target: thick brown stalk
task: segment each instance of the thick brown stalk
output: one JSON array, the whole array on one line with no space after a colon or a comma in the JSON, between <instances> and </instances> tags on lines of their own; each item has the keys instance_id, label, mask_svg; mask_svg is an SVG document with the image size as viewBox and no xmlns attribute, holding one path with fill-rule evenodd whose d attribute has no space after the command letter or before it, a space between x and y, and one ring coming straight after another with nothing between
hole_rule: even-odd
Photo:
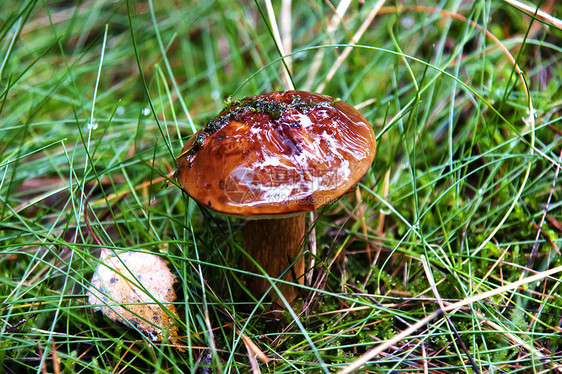
<instances>
[{"instance_id":1,"label":"thick brown stalk","mask_svg":"<svg viewBox=\"0 0 562 374\"><path fill-rule=\"evenodd\" d=\"M244 228L244 249L265 271L272 278L280 278L282 274L287 273L282 279L291 282L302 284L303 282L305 268L304 259L301 255L303 239L305 234L305 213L286 218L251 220L247 221ZM261 297L272 286L266 278L251 276L248 280L248 287L256 297ZM299 292L297 287L277 282L277 287L281 290L286 300L291 304L298 296ZM244 257L243 264L243 269L258 274L262 274L250 259ZM277 297L275 290L271 290L269 294L270 298L275 301ZM276 305L283 306L282 302L277 301Z\"/></svg>"}]
</instances>

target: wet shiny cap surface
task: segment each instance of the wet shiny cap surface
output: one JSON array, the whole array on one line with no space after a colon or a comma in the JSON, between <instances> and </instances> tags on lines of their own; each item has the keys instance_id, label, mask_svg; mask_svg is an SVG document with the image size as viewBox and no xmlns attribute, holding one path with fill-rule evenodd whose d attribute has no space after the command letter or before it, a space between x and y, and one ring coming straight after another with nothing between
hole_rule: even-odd
<instances>
[{"instance_id":1,"label":"wet shiny cap surface","mask_svg":"<svg viewBox=\"0 0 562 374\"><path fill-rule=\"evenodd\" d=\"M340 197L356 184L369 168L375 156L375 136L371 126L363 116L350 105L328 96L302 91L284 91L269 93L229 102L221 113L210 121L187 142L176 160L178 181L182 187L193 199L213 210L233 215L264 215L287 214L314 210Z\"/></svg>"}]
</instances>

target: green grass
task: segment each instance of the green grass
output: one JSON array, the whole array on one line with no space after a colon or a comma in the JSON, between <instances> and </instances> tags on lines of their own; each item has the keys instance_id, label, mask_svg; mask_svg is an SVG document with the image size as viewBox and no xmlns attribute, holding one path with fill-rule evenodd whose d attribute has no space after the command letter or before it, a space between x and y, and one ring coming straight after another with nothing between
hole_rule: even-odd
<instances>
[{"instance_id":1,"label":"green grass","mask_svg":"<svg viewBox=\"0 0 562 374\"><path fill-rule=\"evenodd\" d=\"M390 342L380 354L367 356L360 372L436 372L539 373L562 368L560 272L562 240L562 177L560 171L562 123L562 31L551 24L558 19L535 20L510 4L498 1L459 2L422 3L386 3L343 61L338 61L375 6L374 0L350 4L341 22L331 26L334 10L323 1L293 1L290 9L291 79L287 78L268 12L268 1L79 1L30 1L1 3L0 26L0 372L205 372L208 364L218 373L251 372L335 372L346 368L379 344ZM252 299L242 281L241 221L202 210L176 187L172 178L175 157L188 137L221 110L224 99L290 88L322 91L357 106L377 133L377 155L373 165L356 190L317 213L315 225L317 248L314 276L294 311L278 316L268 312L268 301ZM152 342L133 327L114 323L88 306L86 294L101 249L147 251L163 256L176 276L178 322L184 353L165 342ZM267 364L253 357L243 340L249 339L271 360ZM552 17L562 18L562 5L546 0L541 6ZM272 2L276 24L283 30L282 2ZM519 286L513 283L537 273L537 280ZM513 55L522 77L499 44ZM427 316L435 317L420 327L414 324ZM448 312L438 316L440 302Z\"/></svg>"}]
</instances>

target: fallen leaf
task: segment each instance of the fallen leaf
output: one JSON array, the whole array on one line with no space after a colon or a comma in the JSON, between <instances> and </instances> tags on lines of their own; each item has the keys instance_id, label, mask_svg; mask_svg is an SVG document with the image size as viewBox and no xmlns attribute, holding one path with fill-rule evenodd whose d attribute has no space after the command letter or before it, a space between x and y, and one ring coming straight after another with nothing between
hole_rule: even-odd
<instances>
[{"instance_id":1,"label":"fallen leaf","mask_svg":"<svg viewBox=\"0 0 562 374\"><path fill-rule=\"evenodd\" d=\"M163 339L166 331L169 341L179 349L184 350L177 345L178 327L173 320L178 317L175 307L172 302L177 298L173 288L176 278L167 267L167 262L156 255L138 252L126 252L115 255L111 255L107 250L102 252L101 263L96 267L88 293L88 303L94 306L94 310L100 311L112 320L120 322L127 325L131 324L148 335L151 340L158 341Z\"/></svg>"}]
</instances>

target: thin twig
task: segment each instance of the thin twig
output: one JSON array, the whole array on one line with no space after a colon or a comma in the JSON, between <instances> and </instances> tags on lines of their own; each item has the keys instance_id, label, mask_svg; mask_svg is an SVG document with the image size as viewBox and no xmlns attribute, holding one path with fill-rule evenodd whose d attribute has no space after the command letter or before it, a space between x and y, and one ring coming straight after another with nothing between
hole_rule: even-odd
<instances>
[{"instance_id":1,"label":"thin twig","mask_svg":"<svg viewBox=\"0 0 562 374\"><path fill-rule=\"evenodd\" d=\"M517 288L523 285L539 281L562 271L562 266L557 267L534 275L506 285L474 296L446 306L444 309L439 308L430 314L409 327L389 340L373 348L351 364L337 373L344 374L354 372L373 359L378 355L417 331L442 314L456 310L463 307L492 297Z\"/></svg>"},{"instance_id":2,"label":"thin twig","mask_svg":"<svg viewBox=\"0 0 562 374\"><path fill-rule=\"evenodd\" d=\"M475 311L476 316L482 319L484 322L495 330L508 337L514 344L523 348L538 359L542 361L549 360L549 356L543 354L532 346L516 335L506 331L507 330L496 323L486 318L482 314L477 311ZM556 365L556 366L549 368L548 372L552 372L555 370L562 373L562 368L560 365Z\"/></svg>"},{"instance_id":3,"label":"thin twig","mask_svg":"<svg viewBox=\"0 0 562 374\"><path fill-rule=\"evenodd\" d=\"M537 235L536 233L535 241L530 254L526 267L529 268L533 262L534 258L539 246L539 239L541 235L542 230L550 205L553 194L559 175L560 167L556 167L555 174L552 182L552 186L548 197L540 223L538 226ZM559 166L562 162L562 149L558 161ZM524 270L521 275L521 279L526 273L526 270Z\"/></svg>"},{"instance_id":4,"label":"thin twig","mask_svg":"<svg viewBox=\"0 0 562 374\"><path fill-rule=\"evenodd\" d=\"M421 344L422 356L422 360L424 372L424 374L428 374L429 370L428 366L428 362L427 358L425 345L423 341Z\"/></svg>"},{"instance_id":5,"label":"thin twig","mask_svg":"<svg viewBox=\"0 0 562 374\"><path fill-rule=\"evenodd\" d=\"M288 62L286 57L286 52L284 48L284 44L281 38L279 28L277 24L275 13L272 5L271 0L266 0L265 2L267 13L271 27L271 31L280 54L283 58L283 66L282 73L283 85L288 89L295 89L290 75L290 71Z\"/></svg>"},{"instance_id":6,"label":"thin twig","mask_svg":"<svg viewBox=\"0 0 562 374\"><path fill-rule=\"evenodd\" d=\"M389 189L390 179L391 168L389 168L385 174L383 186L383 191L382 198L387 199L389 193ZM382 209L379 212L378 233L378 237L382 239L384 232L385 217L386 215ZM381 246L379 244L374 260L373 265L375 265L380 255L381 250Z\"/></svg>"},{"instance_id":7,"label":"thin twig","mask_svg":"<svg viewBox=\"0 0 562 374\"><path fill-rule=\"evenodd\" d=\"M332 34L336 28L339 23L343 24L343 17L352 0L341 0L334 12L334 13L326 29L326 34L329 42L333 42ZM307 80L304 85L304 90L310 90L319 70L322 65L323 55L324 57L325 49L320 47L316 53L312 61L313 61L311 66L307 75L308 76ZM328 1L327 3L331 5Z\"/></svg>"},{"instance_id":8,"label":"thin twig","mask_svg":"<svg viewBox=\"0 0 562 374\"><path fill-rule=\"evenodd\" d=\"M358 207L358 217L357 217L361 224L362 233L363 238L365 242L365 249L367 254L367 258L370 264L372 261L372 249L369 242L367 231L367 227L366 223L365 214L366 210L364 205L365 205L362 199L360 187L358 186L355 191L355 197L357 201Z\"/></svg>"},{"instance_id":9,"label":"thin twig","mask_svg":"<svg viewBox=\"0 0 562 374\"><path fill-rule=\"evenodd\" d=\"M249 351L250 354L250 352L255 356L265 363L269 363L270 359L251 339L238 329L238 333L241 337Z\"/></svg>"},{"instance_id":10,"label":"thin twig","mask_svg":"<svg viewBox=\"0 0 562 374\"><path fill-rule=\"evenodd\" d=\"M365 32L371 24L378 12L384 4L385 0L379 0L375 5L368 15L366 19L352 38L349 46L344 49L343 53L339 56L334 64L328 73L324 81L317 87L316 92L322 92L324 89L327 83L329 83L334 76L337 71L350 54L354 47L359 41Z\"/></svg>"},{"instance_id":11,"label":"thin twig","mask_svg":"<svg viewBox=\"0 0 562 374\"><path fill-rule=\"evenodd\" d=\"M292 14L291 10L292 6L292 0L282 0L281 6L280 17L280 21L281 41L283 49L285 55L290 55L292 51ZM292 74L292 58L293 57L289 56L285 58L286 65L290 73ZM290 79L288 79L287 86L288 87L294 88Z\"/></svg>"},{"instance_id":12,"label":"thin twig","mask_svg":"<svg viewBox=\"0 0 562 374\"><path fill-rule=\"evenodd\" d=\"M524 12L528 14L529 16L538 18L542 21L549 23L558 28L562 30L562 20L559 19L543 11L539 8L535 6L529 6L520 2L516 0L503 0L506 2Z\"/></svg>"},{"instance_id":13,"label":"thin twig","mask_svg":"<svg viewBox=\"0 0 562 374\"><path fill-rule=\"evenodd\" d=\"M450 329L455 337L455 345L457 341L458 343L466 355L475 373L480 374L480 370L467 348L449 316L445 312L444 314L445 319ZM424 255L421 255L421 260L427 279L439 305L440 309L445 310L445 307L437 288L434 279Z\"/></svg>"},{"instance_id":14,"label":"thin twig","mask_svg":"<svg viewBox=\"0 0 562 374\"><path fill-rule=\"evenodd\" d=\"M60 361L57 353L56 346L54 339L52 340L51 341L51 345L52 347L51 354L53 366L53 373L55 374L59 374L60 372Z\"/></svg>"},{"instance_id":15,"label":"thin twig","mask_svg":"<svg viewBox=\"0 0 562 374\"><path fill-rule=\"evenodd\" d=\"M308 237L309 249L310 253L308 267L305 278L306 283L307 287L312 285L312 281L317 253L317 246L315 224L315 214L312 210L309 214L309 224Z\"/></svg>"}]
</instances>

